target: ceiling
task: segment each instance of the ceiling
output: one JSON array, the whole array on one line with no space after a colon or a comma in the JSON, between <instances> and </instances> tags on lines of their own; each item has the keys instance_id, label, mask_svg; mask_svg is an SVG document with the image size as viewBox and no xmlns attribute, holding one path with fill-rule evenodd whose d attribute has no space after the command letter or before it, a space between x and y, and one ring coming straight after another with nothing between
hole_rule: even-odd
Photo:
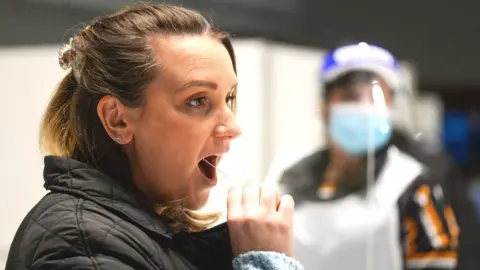
<instances>
[{"instance_id":1,"label":"ceiling","mask_svg":"<svg viewBox=\"0 0 480 270\"><path fill-rule=\"evenodd\" d=\"M401 58L414 62L419 72L421 86L429 90L446 89L453 90L457 88L480 90L480 21L478 14L479 2L460 0L454 2L446 0L398 1L372 0L365 1L345 0L331 0L327 1L309 0L182 0L166 1L158 1L179 4L196 8L211 17L218 26L234 33L238 36L260 36L279 41L323 48L327 48L351 41L366 41L386 47ZM87 0L3 0L0 3L0 45L11 45L60 42L60 37L65 35L71 27L87 21L93 16L113 10L132 1L126 0L113 0L107 1Z\"/></svg>"}]
</instances>

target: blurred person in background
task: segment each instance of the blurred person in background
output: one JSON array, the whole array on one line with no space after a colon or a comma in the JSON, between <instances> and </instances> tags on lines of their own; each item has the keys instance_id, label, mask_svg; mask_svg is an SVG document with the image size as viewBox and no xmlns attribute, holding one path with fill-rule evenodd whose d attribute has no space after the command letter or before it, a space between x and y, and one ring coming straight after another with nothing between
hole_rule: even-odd
<instances>
[{"instance_id":1,"label":"blurred person in background","mask_svg":"<svg viewBox=\"0 0 480 270\"><path fill-rule=\"evenodd\" d=\"M217 218L218 214L204 214L197 212L207 201L210 191L217 183L215 166L223 154L228 151L230 142L241 134L234 117L237 81L234 51L228 35L212 27L205 18L195 11L170 5L138 4L113 14L101 16L75 35L61 51L59 64L69 71L55 92L46 111L41 128L41 144L50 155L45 157L44 186L49 192L28 214L20 226L10 247L6 269L112 269L301 269L301 265L292 258L293 243L291 229L293 201L289 196L278 198L274 190L254 188L234 188L228 195L228 223L207 229Z\"/></svg>"},{"instance_id":2,"label":"blurred person in background","mask_svg":"<svg viewBox=\"0 0 480 270\"><path fill-rule=\"evenodd\" d=\"M324 92L323 116L328 132L328 146L298 160L282 171L278 183L282 191L291 194L297 203L294 218L295 256L308 269L367 270L434 269L454 269L457 263L458 228L452 208L443 191L442 184L453 175L452 168L444 157L431 158L408 136L393 128L391 112L392 100L397 92L402 90L402 81L397 62L393 55L385 49L364 43L339 47L325 56L321 73Z\"/></svg>"}]
</instances>

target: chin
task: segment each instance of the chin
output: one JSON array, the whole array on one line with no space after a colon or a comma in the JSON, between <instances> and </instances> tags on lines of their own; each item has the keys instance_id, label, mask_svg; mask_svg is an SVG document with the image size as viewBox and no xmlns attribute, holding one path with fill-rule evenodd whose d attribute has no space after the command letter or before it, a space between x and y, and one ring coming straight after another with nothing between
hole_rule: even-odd
<instances>
[{"instance_id":1,"label":"chin","mask_svg":"<svg viewBox=\"0 0 480 270\"><path fill-rule=\"evenodd\" d=\"M186 208L192 210L198 210L202 208L207 204L210 194L211 189L208 189L200 191L199 192L190 198L187 202Z\"/></svg>"}]
</instances>

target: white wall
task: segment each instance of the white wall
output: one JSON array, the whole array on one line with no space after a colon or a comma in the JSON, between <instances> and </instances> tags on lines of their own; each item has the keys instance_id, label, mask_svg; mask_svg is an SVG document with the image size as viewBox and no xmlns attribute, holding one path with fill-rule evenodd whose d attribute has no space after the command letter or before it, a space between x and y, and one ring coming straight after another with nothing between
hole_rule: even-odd
<instances>
[{"instance_id":1,"label":"white wall","mask_svg":"<svg viewBox=\"0 0 480 270\"><path fill-rule=\"evenodd\" d=\"M0 49L0 80L2 84L0 114L2 125L2 132L0 132L0 177L2 184L0 191L0 215L2 219L0 226L0 268L2 268L2 261L17 228L24 216L30 209L44 194L42 173L43 169L43 161L38 149L38 129L42 113L52 90L64 72L58 67L57 52L57 47L50 47Z\"/></svg>"},{"instance_id":2,"label":"white wall","mask_svg":"<svg viewBox=\"0 0 480 270\"><path fill-rule=\"evenodd\" d=\"M325 138L323 135L323 128L320 111L321 102L321 94L319 84L319 70L321 63L321 59L325 52L320 50L316 50L293 46L279 45L273 45L271 49L271 83L270 114L271 118L269 134L271 142L269 157L270 159L276 156L281 152L292 147L297 148L312 149L325 143Z\"/></svg>"},{"instance_id":3,"label":"white wall","mask_svg":"<svg viewBox=\"0 0 480 270\"><path fill-rule=\"evenodd\" d=\"M411 134L415 134L416 130L416 121L414 113L415 107L413 102L417 97L417 83L416 72L414 68L411 64L404 62L400 62L400 68L401 72L404 78L403 86L397 93L393 102L393 114L394 122L396 126Z\"/></svg>"},{"instance_id":4,"label":"white wall","mask_svg":"<svg viewBox=\"0 0 480 270\"><path fill-rule=\"evenodd\" d=\"M443 125L443 119L444 107L440 97L438 95L431 93L425 93L418 96L413 102L415 107L414 116L416 120L415 126L417 132L416 136L420 140L428 144L432 151L443 149L442 141Z\"/></svg>"},{"instance_id":5,"label":"white wall","mask_svg":"<svg viewBox=\"0 0 480 270\"><path fill-rule=\"evenodd\" d=\"M319 111L318 69L323 51L270 43L262 40L236 40L234 43L238 60L239 82L238 121L243 130L243 136L232 144L231 152L225 156L220 166L221 170L227 173L228 177L220 174L221 181L213 193L207 209L222 209L225 205L225 191L232 183L257 182L263 180L273 159L285 153L294 156L314 149L325 142ZM0 192L0 215L2 219L0 227L0 269L6 251L21 220L30 209L44 194L42 174L43 166L42 158L38 150L37 139L40 118L52 91L64 73L58 66L57 55L58 46L0 49L0 73L2 84L2 105L0 111L3 126L0 135L0 176L4 184Z\"/></svg>"}]
</instances>

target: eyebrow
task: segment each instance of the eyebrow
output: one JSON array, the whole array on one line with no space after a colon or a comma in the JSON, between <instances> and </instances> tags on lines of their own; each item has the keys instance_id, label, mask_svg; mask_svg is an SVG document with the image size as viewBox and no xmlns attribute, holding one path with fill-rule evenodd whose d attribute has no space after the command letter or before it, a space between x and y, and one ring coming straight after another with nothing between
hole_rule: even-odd
<instances>
[{"instance_id":1,"label":"eyebrow","mask_svg":"<svg viewBox=\"0 0 480 270\"><path fill-rule=\"evenodd\" d=\"M194 80L190 81L184 85L178 90L179 92L187 89L193 87L199 87L208 88L211 90L215 90L218 88L218 84L214 82L210 81L200 80ZM238 85L238 83L235 83L232 87L232 89L236 88Z\"/></svg>"}]
</instances>

